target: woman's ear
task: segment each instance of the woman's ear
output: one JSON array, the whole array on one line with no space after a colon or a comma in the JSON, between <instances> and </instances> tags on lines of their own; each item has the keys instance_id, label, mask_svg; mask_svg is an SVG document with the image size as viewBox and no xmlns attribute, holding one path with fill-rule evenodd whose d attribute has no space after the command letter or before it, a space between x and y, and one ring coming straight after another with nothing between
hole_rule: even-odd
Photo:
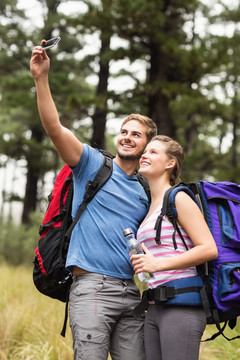
<instances>
[{"instance_id":1,"label":"woman's ear","mask_svg":"<svg viewBox=\"0 0 240 360\"><path fill-rule=\"evenodd\" d=\"M168 169L170 169L174 168L175 164L176 166L176 162L175 159L169 159L169 160L166 165L167 170Z\"/></svg>"}]
</instances>

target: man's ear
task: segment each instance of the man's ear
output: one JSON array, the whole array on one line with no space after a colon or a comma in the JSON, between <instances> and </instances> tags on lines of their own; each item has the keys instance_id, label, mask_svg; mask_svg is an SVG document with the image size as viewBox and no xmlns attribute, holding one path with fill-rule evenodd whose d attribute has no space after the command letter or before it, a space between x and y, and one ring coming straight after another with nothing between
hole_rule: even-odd
<instances>
[{"instance_id":1,"label":"man's ear","mask_svg":"<svg viewBox=\"0 0 240 360\"><path fill-rule=\"evenodd\" d=\"M168 163L166 165L166 169L172 169L176 164L176 163L175 159L169 159Z\"/></svg>"}]
</instances>

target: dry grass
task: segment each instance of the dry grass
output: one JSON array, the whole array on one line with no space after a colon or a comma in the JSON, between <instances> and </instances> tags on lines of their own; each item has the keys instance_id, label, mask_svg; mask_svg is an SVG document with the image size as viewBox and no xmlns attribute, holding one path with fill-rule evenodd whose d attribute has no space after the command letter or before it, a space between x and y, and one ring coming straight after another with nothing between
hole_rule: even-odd
<instances>
[{"instance_id":1,"label":"dry grass","mask_svg":"<svg viewBox=\"0 0 240 360\"><path fill-rule=\"evenodd\" d=\"M64 304L40 294L35 288L32 281L32 269L24 267L19 267L15 268L4 265L0 266L0 287L1 291L0 302L0 360L73 360L71 331L68 326L65 339L59 335L63 324L65 305ZM201 350L200 360L240 360L240 340L236 340L229 342L220 337L212 342L202 343ZM237 330L231 333L235 334L240 334L240 321ZM208 328L205 335L208 336L214 329Z\"/></svg>"},{"instance_id":2,"label":"dry grass","mask_svg":"<svg viewBox=\"0 0 240 360\"><path fill-rule=\"evenodd\" d=\"M200 352L200 360L240 360L240 339L237 339L230 341L227 340L220 336L212 341L206 342L202 342ZM224 331L224 334L231 338L235 336L240 336L240 318L237 325L237 326L233 331L228 328ZM208 338L210 335L214 334L217 330L215 325L208 325L203 338L204 339Z\"/></svg>"},{"instance_id":3,"label":"dry grass","mask_svg":"<svg viewBox=\"0 0 240 360\"><path fill-rule=\"evenodd\" d=\"M24 267L12 268L5 266L1 266L1 275L0 286L1 290L0 305L1 320L0 325L0 360L8 360L73 360L71 333L69 329L67 330L66 339L59 335L62 327L64 315L64 304L40 294L35 288L32 281L32 271Z\"/></svg>"}]
</instances>

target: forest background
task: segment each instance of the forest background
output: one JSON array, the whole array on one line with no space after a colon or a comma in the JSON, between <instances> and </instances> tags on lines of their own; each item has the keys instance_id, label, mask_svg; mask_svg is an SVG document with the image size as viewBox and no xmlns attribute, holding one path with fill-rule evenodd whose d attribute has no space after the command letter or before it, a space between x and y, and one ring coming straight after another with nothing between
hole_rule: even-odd
<instances>
[{"instance_id":1,"label":"forest background","mask_svg":"<svg viewBox=\"0 0 240 360\"><path fill-rule=\"evenodd\" d=\"M237 160L240 150L239 138L240 132L240 97L239 93L240 71L240 6L237 0L208 1L152 0L136 0L132 2L125 0L91 0L77 1L55 0L1 0L0 9L0 138L0 201L0 219L29 225L32 221L31 214L45 211L47 194L51 191L54 178L62 164L55 150L43 130L37 110L34 82L29 69L31 50L44 39L61 36L62 40L56 48L48 51L51 61L50 84L62 123L73 130L79 138L95 147L106 148L114 153L114 138L124 117L130 113L140 113L150 116L157 124L159 133L171 136L182 144L186 153L183 175L184 181L193 181L198 179L240 181L240 166Z\"/></svg>"},{"instance_id":2,"label":"forest background","mask_svg":"<svg viewBox=\"0 0 240 360\"><path fill-rule=\"evenodd\" d=\"M16 266L31 266L38 239L38 228L47 205L47 196L51 191L54 179L63 164L42 128L37 109L34 82L29 69L29 64L32 48L43 40L60 35L62 39L57 47L48 51L51 61L50 84L61 122L68 127L83 141L100 148L105 148L113 153L115 148L114 140L123 119L130 113L141 113L149 116L156 122L159 133L171 136L183 145L185 152L184 170L182 175L183 181L193 181L200 179L219 181L226 180L240 183L239 145L240 127L240 5L238 0L133 0L80 0L76 1L58 0L1 0L0 5L0 216L0 263Z\"/></svg>"}]
</instances>

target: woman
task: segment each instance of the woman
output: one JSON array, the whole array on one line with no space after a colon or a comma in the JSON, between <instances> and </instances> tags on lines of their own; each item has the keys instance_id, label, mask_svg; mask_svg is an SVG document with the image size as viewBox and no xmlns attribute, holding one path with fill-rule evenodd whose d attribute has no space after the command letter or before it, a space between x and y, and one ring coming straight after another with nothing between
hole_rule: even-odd
<instances>
[{"instance_id":1,"label":"woman","mask_svg":"<svg viewBox=\"0 0 240 360\"><path fill-rule=\"evenodd\" d=\"M169 281L174 281L175 284L183 282L191 282L199 279L197 275L196 266L217 257L218 253L214 240L201 212L195 202L183 191L178 192L175 199L175 203L178 215L177 222L188 247L188 251L177 234L177 249L175 250L173 245L172 236L174 229L172 224L167 218L163 218L160 245L156 245L154 225L160 212L165 191L178 181L183 159L183 149L177 142L166 136L157 135L153 138L146 148L140 160L140 168L139 172L147 178L150 187L152 200L148 214L139 228L137 236L142 245L145 254L133 255L131 259L134 269L137 274L144 272L154 273L154 277L149 280L149 288L155 288L163 284L167 286ZM154 300L149 303L145 321L145 346L147 360L195 360L199 358L199 347L202 335L206 326L206 317L202 307L199 293L186 293L183 300L177 296L170 303L165 301L164 305L160 302ZM197 294L199 301L192 307L192 297Z\"/></svg>"}]
</instances>

